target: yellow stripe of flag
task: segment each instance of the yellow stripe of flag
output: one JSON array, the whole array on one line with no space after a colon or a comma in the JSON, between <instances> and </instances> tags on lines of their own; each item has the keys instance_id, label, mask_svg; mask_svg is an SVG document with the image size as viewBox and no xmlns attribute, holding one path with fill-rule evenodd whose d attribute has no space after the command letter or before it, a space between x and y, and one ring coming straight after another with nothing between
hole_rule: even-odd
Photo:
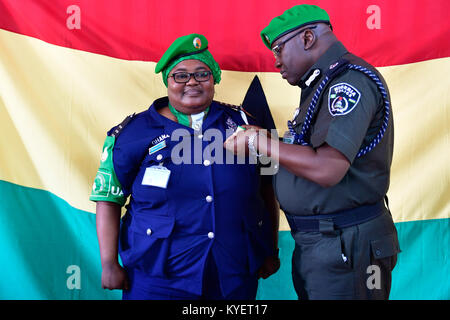
<instances>
[{"instance_id":1,"label":"yellow stripe of flag","mask_svg":"<svg viewBox=\"0 0 450 320\"><path fill-rule=\"evenodd\" d=\"M107 130L122 120L126 115L147 109L154 99L167 94L160 75L154 75L154 62L127 61L52 45L30 37L0 30L0 89L0 135L4 142L0 146L0 179L26 186L47 190L64 199L77 208L92 212L96 210L88 198L100 157L101 147ZM395 222L430 219L448 218L449 214L450 148L450 115L448 89L450 85L450 57L406 65L378 68L385 77L391 92L395 123L395 150L389 195L391 209ZM300 89L287 84L278 73L256 73L260 79L281 135L299 102ZM240 105L255 73L224 71L221 84L216 87L215 99ZM279 230L288 230L284 216Z\"/></svg>"}]
</instances>

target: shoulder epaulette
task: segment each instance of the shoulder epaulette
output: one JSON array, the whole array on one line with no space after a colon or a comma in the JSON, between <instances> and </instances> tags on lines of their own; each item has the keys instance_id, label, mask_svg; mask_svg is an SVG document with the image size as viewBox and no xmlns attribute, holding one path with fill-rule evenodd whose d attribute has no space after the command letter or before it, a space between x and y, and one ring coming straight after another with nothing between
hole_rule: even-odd
<instances>
[{"instance_id":1,"label":"shoulder epaulette","mask_svg":"<svg viewBox=\"0 0 450 320\"><path fill-rule=\"evenodd\" d=\"M346 70L347 70L347 66L350 62L346 59L342 58L337 61L329 66L328 70L326 72L326 76L330 77L328 78L332 78L334 77L338 74Z\"/></svg>"},{"instance_id":2,"label":"shoulder epaulette","mask_svg":"<svg viewBox=\"0 0 450 320\"><path fill-rule=\"evenodd\" d=\"M129 115L118 125L111 131L110 136L112 136L116 138L118 137L125 126L129 124L129 122L133 119L136 114L137 113L132 113L134 114Z\"/></svg>"},{"instance_id":3,"label":"shoulder epaulette","mask_svg":"<svg viewBox=\"0 0 450 320\"><path fill-rule=\"evenodd\" d=\"M234 105L223 102L217 101L216 102L237 112L242 112L246 114L248 116L254 119L256 119L257 118L243 108L241 105Z\"/></svg>"}]
</instances>

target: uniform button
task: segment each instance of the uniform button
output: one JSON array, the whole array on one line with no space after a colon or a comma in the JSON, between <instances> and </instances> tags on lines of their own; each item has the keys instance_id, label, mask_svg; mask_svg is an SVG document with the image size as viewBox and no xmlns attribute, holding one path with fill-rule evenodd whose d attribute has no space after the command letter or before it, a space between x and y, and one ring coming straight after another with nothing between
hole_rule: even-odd
<instances>
[{"instance_id":1,"label":"uniform button","mask_svg":"<svg viewBox=\"0 0 450 320\"><path fill-rule=\"evenodd\" d=\"M163 156L160 154L158 154L156 158L158 161L162 160Z\"/></svg>"},{"instance_id":2,"label":"uniform button","mask_svg":"<svg viewBox=\"0 0 450 320\"><path fill-rule=\"evenodd\" d=\"M205 200L210 203L210 202L214 201L213 200L212 196L208 195L209 196L206 196Z\"/></svg>"},{"instance_id":3,"label":"uniform button","mask_svg":"<svg viewBox=\"0 0 450 320\"><path fill-rule=\"evenodd\" d=\"M203 163L204 165L205 166L209 166L211 164L210 160L206 159L206 161L205 159Z\"/></svg>"},{"instance_id":4,"label":"uniform button","mask_svg":"<svg viewBox=\"0 0 450 320\"><path fill-rule=\"evenodd\" d=\"M263 225L263 221L262 220L258 222L258 226L261 227Z\"/></svg>"},{"instance_id":5,"label":"uniform button","mask_svg":"<svg viewBox=\"0 0 450 320\"><path fill-rule=\"evenodd\" d=\"M380 256L381 254L381 250L380 249L376 249L375 254L377 255L375 256Z\"/></svg>"},{"instance_id":6,"label":"uniform button","mask_svg":"<svg viewBox=\"0 0 450 320\"><path fill-rule=\"evenodd\" d=\"M209 232L208 234L208 238L211 239L215 238L214 237L214 233L213 232Z\"/></svg>"},{"instance_id":7,"label":"uniform button","mask_svg":"<svg viewBox=\"0 0 450 320\"><path fill-rule=\"evenodd\" d=\"M199 134L198 136L197 134L197 138L202 139L203 138L203 134Z\"/></svg>"},{"instance_id":8,"label":"uniform button","mask_svg":"<svg viewBox=\"0 0 450 320\"><path fill-rule=\"evenodd\" d=\"M200 129L201 125L199 123L195 123L193 126L193 129L198 130Z\"/></svg>"},{"instance_id":9,"label":"uniform button","mask_svg":"<svg viewBox=\"0 0 450 320\"><path fill-rule=\"evenodd\" d=\"M152 231L149 227L146 231L146 233L149 237L152 233Z\"/></svg>"}]
</instances>

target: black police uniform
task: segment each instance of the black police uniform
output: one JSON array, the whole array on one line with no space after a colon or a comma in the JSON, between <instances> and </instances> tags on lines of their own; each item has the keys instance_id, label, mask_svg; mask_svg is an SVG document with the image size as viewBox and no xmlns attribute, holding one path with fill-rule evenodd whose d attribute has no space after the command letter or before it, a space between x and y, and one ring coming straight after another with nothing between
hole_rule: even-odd
<instances>
[{"instance_id":1,"label":"black police uniform","mask_svg":"<svg viewBox=\"0 0 450 320\"><path fill-rule=\"evenodd\" d=\"M344 62L364 67L380 78L382 86L387 87L381 75L365 61L349 53L340 42L335 42L305 74L300 83L302 89L300 107L290 128L298 134L303 133L303 142L316 149L325 143L341 152L351 163L347 173L337 185L325 188L313 182L294 175L282 167L274 179L276 195L287 218L296 243L293 258L293 276L295 288L300 299L388 299L391 283L391 272L395 265L399 248L396 230L389 211L384 202L388 188L393 149L393 124L392 111L386 119L384 99L375 82L360 71L347 69L333 74L333 68ZM362 156L359 151L370 144L380 131L385 120L385 131L379 143ZM312 99L318 102L313 114L307 114ZM323 88L321 84L326 77L331 78ZM308 130L301 132L309 118ZM389 92L385 97L389 102Z\"/></svg>"}]
</instances>

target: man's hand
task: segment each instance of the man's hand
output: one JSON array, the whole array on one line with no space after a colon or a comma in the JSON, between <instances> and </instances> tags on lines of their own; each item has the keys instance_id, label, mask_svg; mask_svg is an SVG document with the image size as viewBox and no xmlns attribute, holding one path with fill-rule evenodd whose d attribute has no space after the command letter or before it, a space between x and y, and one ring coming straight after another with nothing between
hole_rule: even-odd
<instances>
[{"instance_id":1,"label":"man's hand","mask_svg":"<svg viewBox=\"0 0 450 320\"><path fill-rule=\"evenodd\" d=\"M258 134L256 133L267 135L267 130L261 128L261 127L250 125L243 125L244 130L238 130L232 135L224 142L224 147L228 150L232 152L237 155L249 155L248 146L248 138L253 135Z\"/></svg>"}]
</instances>

